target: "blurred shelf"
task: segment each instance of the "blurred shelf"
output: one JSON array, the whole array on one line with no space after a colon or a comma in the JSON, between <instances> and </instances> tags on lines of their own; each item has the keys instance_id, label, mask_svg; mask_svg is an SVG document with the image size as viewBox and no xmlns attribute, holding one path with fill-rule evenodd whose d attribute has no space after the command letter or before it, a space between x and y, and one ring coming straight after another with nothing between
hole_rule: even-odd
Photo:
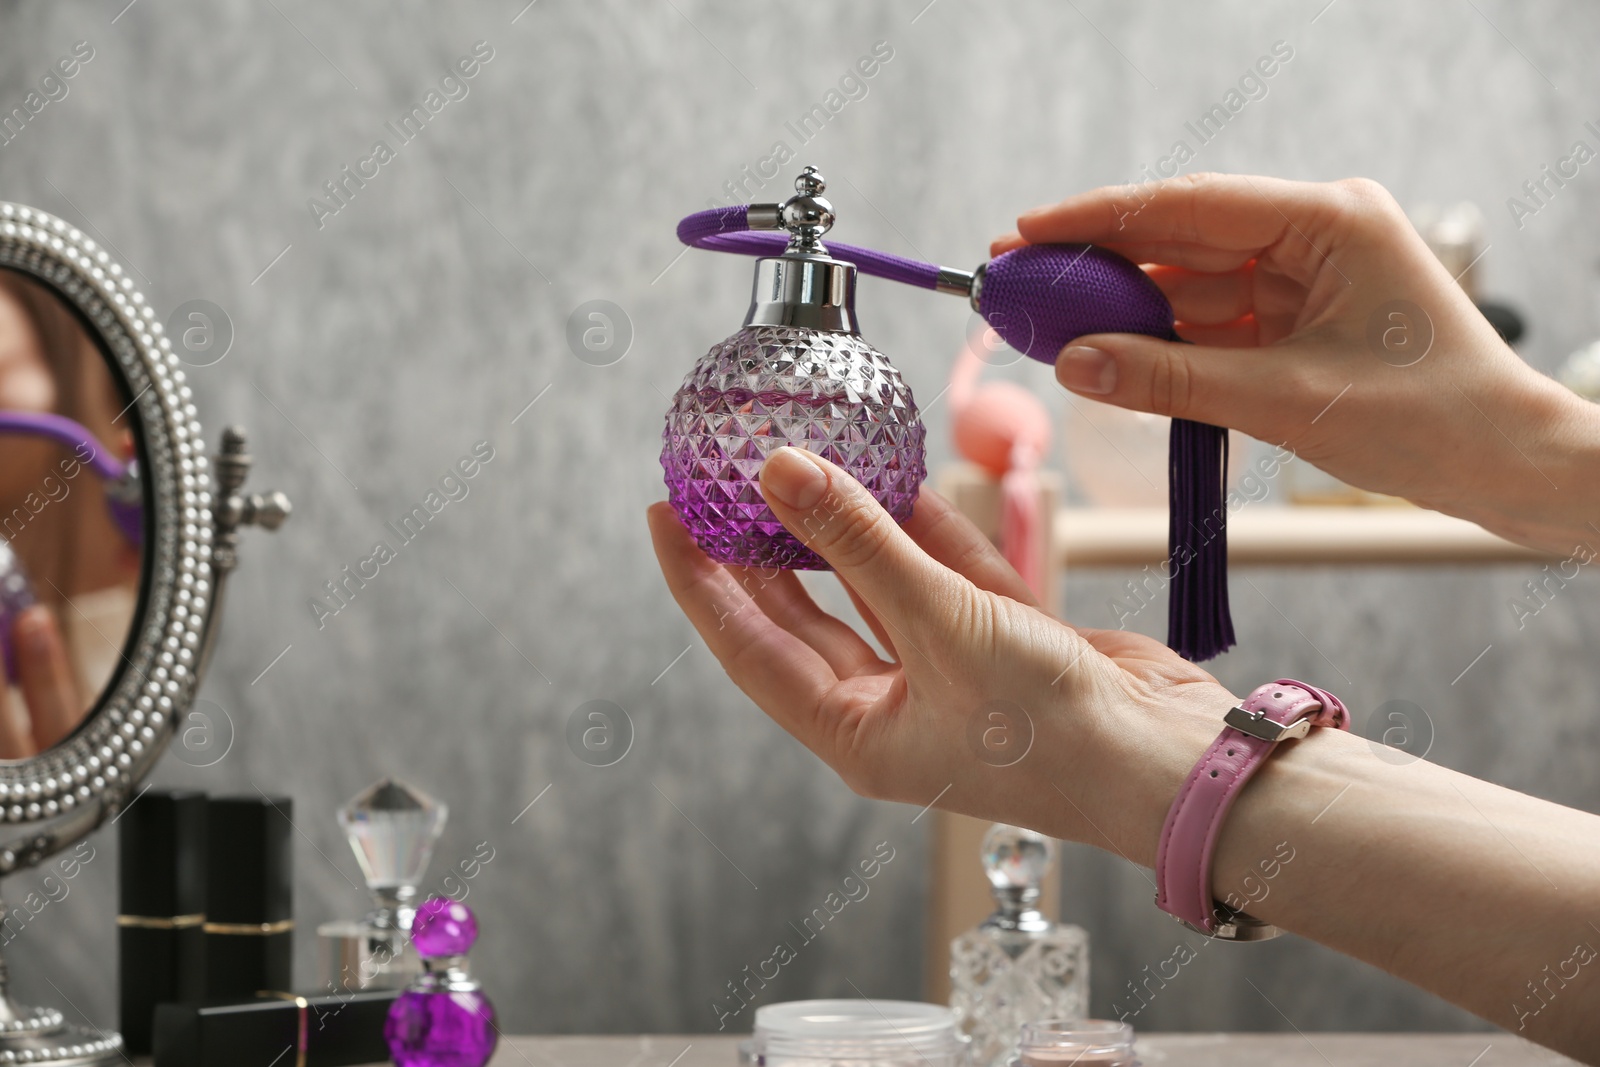
<instances>
[{"instance_id":1,"label":"blurred shelf","mask_svg":"<svg viewBox=\"0 0 1600 1067\"><path fill-rule=\"evenodd\" d=\"M1230 515L1227 526L1230 563L1235 565L1390 564L1483 564L1547 560L1550 556L1500 538L1467 521L1408 506L1251 506ZM1168 515L1165 509L1115 509L1070 507L1057 510L1054 537L1058 558L1067 567L1157 566L1167 558Z\"/></svg>"}]
</instances>

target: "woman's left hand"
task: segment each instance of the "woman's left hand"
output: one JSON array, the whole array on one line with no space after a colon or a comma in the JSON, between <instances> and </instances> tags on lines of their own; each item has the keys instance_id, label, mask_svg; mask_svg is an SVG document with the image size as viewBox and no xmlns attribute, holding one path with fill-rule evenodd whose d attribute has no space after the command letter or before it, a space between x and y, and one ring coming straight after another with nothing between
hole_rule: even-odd
<instances>
[{"instance_id":1,"label":"woman's left hand","mask_svg":"<svg viewBox=\"0 0 1600 1067\"><path fill-rule=\"evenodd\" d=\"M885 661L854 628L817 608L795 574L720 566L701 552L665 502L650 508L650 523L658 559L673 595L730 676L756 703L863 795L962 812L1112 849L1132 860L1151 866L1166 805L1236 699L1208 674L1151 639L1130 632L1077 629L1042 612L1019 577L981 533L939 496L925 489L904 529L847 472L809 452L785 447L768 458L760 475L763 495L785 527L831 564L892 660Z\"/></svg>"},{"instance_id":2,"label":"woman's left hand","mask_svg":"<svg viewBox=\"0 0 1600 1067\"><path fill-rule=\"evenodd\" d=\"M1211 677L1150 639L1124 632L1082 630L1054 620L1033 606L1021 582L980 534L937 496L926 491L903 529L856 482L834 465L788 447L772 454L762 470L762 492L783 524L831 563L894 659L884 662L850 626L819 611L792 573L765 574L717 566L703 555L664 503L650 511L656 549L673 594L734 680L767 712L832 766L858 793L1018 824L1104 848L1151 867L1167 808L1236 699ZM1600 887L1600 819L1486 783L1427 762L1379 757L1371 741L1326 728L1282 746L1237 796L1213 851L1210 890L1216 899L1248 898L1250 915L1382 968L1509 1029L1600 1065L1600 1021L1590 997L1572 993L1548 1002L1525 994L1525 975L1583 961Z\"/></svg>"}]
</instances>

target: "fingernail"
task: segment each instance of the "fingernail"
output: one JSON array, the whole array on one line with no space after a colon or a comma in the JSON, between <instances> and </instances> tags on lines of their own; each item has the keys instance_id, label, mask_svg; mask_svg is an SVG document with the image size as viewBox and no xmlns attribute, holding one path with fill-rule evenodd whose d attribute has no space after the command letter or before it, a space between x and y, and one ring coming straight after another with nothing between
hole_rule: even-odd
<instances>
[{"instance_id":1,"label":"fingernail","mask_svg":"<svg viewBox=\"0 0 1600 1067\"><path fill-rule=\"evenodd\" d=\"M808 510L820 502L828 487L828 475L805 450L785 446L768 457L762 469L762 484L781 502L793 510Z\"/></svg>"},{"instance_id":2,"label":"fingernail","mask_svg":"<svg viewBox=\"0 0 1600 1067\"><path fill-rule=\"evenodd\" d=\"M1067 388L1075 392L1093 395L1105 395L1112 392L1116 384L1116 366L1113 357L1105 351L1091 347L1074 345L1063 348L1057 363L1058 380Z\"/></svg>"}]
</instances>

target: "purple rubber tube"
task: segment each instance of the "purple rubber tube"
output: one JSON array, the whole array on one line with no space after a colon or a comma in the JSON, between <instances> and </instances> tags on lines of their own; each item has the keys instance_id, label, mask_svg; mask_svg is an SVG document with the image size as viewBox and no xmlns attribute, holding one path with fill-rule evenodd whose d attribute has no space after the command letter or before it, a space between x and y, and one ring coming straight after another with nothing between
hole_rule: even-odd
<instances>
[{"instance_id":1,"label":"purple rubber tube","mask_svg":"<svg viewBox=\"0 0 1600 1067\"><path fill-rule=\"evenodd\" d=\"M782 255L789 239L784 232L748 231L748 205L740 205L726 208L710 209L685 217L679 224L677 234L682 243L697 248L766 257ZM853 263L862 273L925 289L935 289L940 269L935 265L855 246L829 241L826 245L831 258Z\"/></svg>"},{"instance_id":2,"label":"purple rubber tube","mask_svg":"<svg viewBox=\"0 0 1600 1067\"><path fill-rule=\"evenodd\" d=\"M103 447L86 428L73 420L53 413L0 411L0 434L11 433L45 437L66 446L106 483L108 509L120 532L136 548L142 546L144 533L144 511L138 485L138 472L135 463L124 464ZM86 449L88 457L81 456Z\"/></svg>"},{"instance_id":3,"label":"purple rubber tube","mask_svg":"<svg viewBox=\"0 0 1600 1067\"><path fill-rule=\"evenodd\" d=\"M1078 337L1099 333L1136 333L1177 341L1172 311L1163 293L1134 262L1093 244L1023 245L987 263L977 306L982 317L1010 346L1052 366L1062 348ZM1228 593L1225 488L1228 438L1225 428L1174 418L1169 443L1169 646L1190 660L1208 660L1235 645ZM680 221L677 234L683 243L698 248L760 256L779 256L788 243L785 233L748 231L748 205L701 211ZM864 273L927 289L937 288L938 266L829 241L829 255L853 263Z\"/></svg>"},{"instance_id":4,"label":"purple rubber tube","mask_svg":"<svg viewBox=\"0 0 1600 1067\"><path fill-rule=\"evenodd\" d=\"M99 444L86 428L71 419L51 413L7 411L0 411L0 433L20 433L49 438L77 451L86 446L90 453L83 461L103 479L109 482L117 481L126 475L126 467Z\"/></svg>"}]
</instances>

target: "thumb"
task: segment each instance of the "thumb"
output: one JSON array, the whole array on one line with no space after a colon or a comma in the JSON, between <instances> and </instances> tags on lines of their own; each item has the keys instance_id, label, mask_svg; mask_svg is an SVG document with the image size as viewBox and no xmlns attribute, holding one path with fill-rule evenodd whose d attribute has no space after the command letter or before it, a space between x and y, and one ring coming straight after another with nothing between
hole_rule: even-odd
<instances>
[{"instance_id":1,"label":"thumb","mask_svg":"<svg viewBox=\"0 0 1600 1067\"><path fill-rule=\"evenodd\" d=\"M1062 349L1055 366L1059 384L1075 393L1126 408L1236 428L1248 433L1272 405L1265 403L1274 378L1260 350L1196 346L1137 334L1098 334L1080 337Z\"/></svg>"},{"instance_id":2,"label":"thumb","mask_svg":"<svg viewBox=\"0 0 1600 1067\"><path fill-rule=\"evenodd\" d=\"M970 583L929 556L901 528L864 487L840 467L806 450L783 446L765 460L760 476L761 489L769 506L787 530L826 561L886 624L903 633L924 632L930 620L951 618L951 607L971 591Z\"/></svg>"}]
</instances>

